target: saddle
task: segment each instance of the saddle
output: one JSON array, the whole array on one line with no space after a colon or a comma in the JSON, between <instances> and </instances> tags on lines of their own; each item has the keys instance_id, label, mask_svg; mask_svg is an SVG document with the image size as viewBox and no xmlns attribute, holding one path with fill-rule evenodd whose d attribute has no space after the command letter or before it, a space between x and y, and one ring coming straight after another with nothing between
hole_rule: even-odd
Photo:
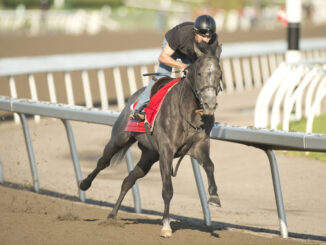
<instances>
[{"instance_id":1,"label":"saddle","mask_svg":"<svg viewBox=\"0 0 326 245\"><path fill-rule=\"evenodd\" d=\"M155 94L168 83L174 79L175 78L167 77L162 77L155 81L155 82L152 86L150 94L150 99Z\"/></svg>"},{"instance_id":2,"label":"saddle","mask_svg":"<svg viewBox=\"0 0 326 245\"><path fill-rule=\"evenodd\" d=\"M148 105L144 110L146 114L146 123L148 123L151 131L152 131L154 122L157 114L159 111L162 103L166 95L169 91L175 84L181 80L181 78L177 78L163 77L156 81L153 85L151 89L151 97L150 101ZM125 128L125 131L134 132L146 132L144 125L144 121L139 122L130 118ZM130 107L134 108L136 102Z\"/></svg>"}]
</instances>

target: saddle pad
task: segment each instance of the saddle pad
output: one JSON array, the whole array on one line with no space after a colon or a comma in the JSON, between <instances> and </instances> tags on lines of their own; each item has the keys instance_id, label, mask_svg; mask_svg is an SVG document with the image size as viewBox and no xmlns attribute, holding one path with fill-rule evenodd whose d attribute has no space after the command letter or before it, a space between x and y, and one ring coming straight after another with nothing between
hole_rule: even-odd
<instances>
[{"instance_id":1,"label":"saddle pad","mask_svg":"<svg viewBox=\"0 0 326 245\"><path fill-rule=\"evenodd\" d=\"M148 105L144 110L146 114L146 121L150 124L151 130L152 131L154 123L156 116L160 109L162 103L165 97L168 92L177 82L181 80L181 78L176 78L165 85L156 93L152 96ZM144 122L140 122L135 120L129 119L129 120L125 129L125 131L132 132L146 132L144 125ZM136 103L137 105L137 101L131 106L134 110Z\"/></svg>"}]
</instances>

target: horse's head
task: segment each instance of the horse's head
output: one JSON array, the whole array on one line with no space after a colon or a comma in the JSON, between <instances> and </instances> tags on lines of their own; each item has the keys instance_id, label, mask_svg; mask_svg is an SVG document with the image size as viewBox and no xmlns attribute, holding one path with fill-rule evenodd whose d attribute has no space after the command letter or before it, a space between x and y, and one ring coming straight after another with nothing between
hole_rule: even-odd
<instances>
[{"instance_id":1,"label":"horse's head","mask_svg":"<svg viewBox=\"0 0 326 245\"><path fill-rule=\"evenodd\" d=\"M221 85L222 73L221 68L219 63L220 55L222 50L220 45L217 44L213 46L203 44L201 45L195 45L195 50L197 54L198 58L189 68L188 72L187 77L191 84L191 86L203 110L204 115L213 115L216 109L217 105L217 97L218 93L222 90L222 83Z\"/></svg>"}]
</instances>

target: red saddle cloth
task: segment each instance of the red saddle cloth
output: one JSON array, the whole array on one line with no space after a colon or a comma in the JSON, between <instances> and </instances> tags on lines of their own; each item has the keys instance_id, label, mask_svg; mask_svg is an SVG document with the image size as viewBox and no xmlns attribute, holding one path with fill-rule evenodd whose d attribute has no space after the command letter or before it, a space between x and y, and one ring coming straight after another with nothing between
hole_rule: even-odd
<instances>
[{"instance_id":1,"label":"red saddle cloth","mask_svg":"<svg viewBox=\"0 0 326 245\"><path fill-rule=\"evenodd\" d=\"M160 109L162 103L165 97L168 92L177 82L181 80L181 78L176 78L171 81L165 85L156 93L152 96L148 105L144 110L146 114L146 121L150 124L151 130L152 131L154 123L156 116ZM139 121L134 120L130 119L129 120L125 129L125 131L132 132L146 132L144 125L144 121L139 122ZM138 101L137 101L131 106L133 110L134 109Z\"/></svg>"}]
</instances>

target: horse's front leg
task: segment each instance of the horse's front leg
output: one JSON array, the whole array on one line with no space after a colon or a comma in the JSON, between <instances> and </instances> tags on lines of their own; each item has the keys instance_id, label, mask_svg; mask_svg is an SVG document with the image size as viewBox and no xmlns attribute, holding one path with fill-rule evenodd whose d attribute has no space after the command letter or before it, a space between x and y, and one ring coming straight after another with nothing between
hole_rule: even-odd
<instances>
[{"instance_id":1,"label":"horse's front leg","mask_svg":"<svg viewBox=\"0 0 326 245\"><path fill-rule=\"evenodd\" d=\"M205 171L207 175L208 183L208 188L209 198L208 203L215 206L221 207L221 204L220 199L217 192L217 187L215 182L214 171L214 165L210 158L208 156L207 159L204 160L202 164Z\"/></svg>"},{"instance_id":2,"label":"horse's front leg","mask_svg":"<svg viewBox=\"0 0 326 245\"><path fill-rule=\"evenodd\" d=\"M164 237L171 237L172 235L172 230L170 225L169 210L170 206L170 202L173 196L173 187L171 177L173 155L172 152L173 151L165 150L164 151L160 153L160 169L162 180L162 195L164 202L163 226L161 232L161 236Z\"/></svg>"},{"instance_id":3,"label":"horse's front leg","mask_svg":"<svg viewBox=\"0 0 326 245\"><path fill-rule=\"evenodd\" d=\"M221 207L221 204L220 199L217 192L218 191L215 180L214 173L214 165L212 161L209 156L209 141L207 140L196 145L193 149L191 156L193 157L201 164L205 171L207 176L208 182L208 188L209 198L208 203L215 206Z\"/></svg>"}]
</instances>

